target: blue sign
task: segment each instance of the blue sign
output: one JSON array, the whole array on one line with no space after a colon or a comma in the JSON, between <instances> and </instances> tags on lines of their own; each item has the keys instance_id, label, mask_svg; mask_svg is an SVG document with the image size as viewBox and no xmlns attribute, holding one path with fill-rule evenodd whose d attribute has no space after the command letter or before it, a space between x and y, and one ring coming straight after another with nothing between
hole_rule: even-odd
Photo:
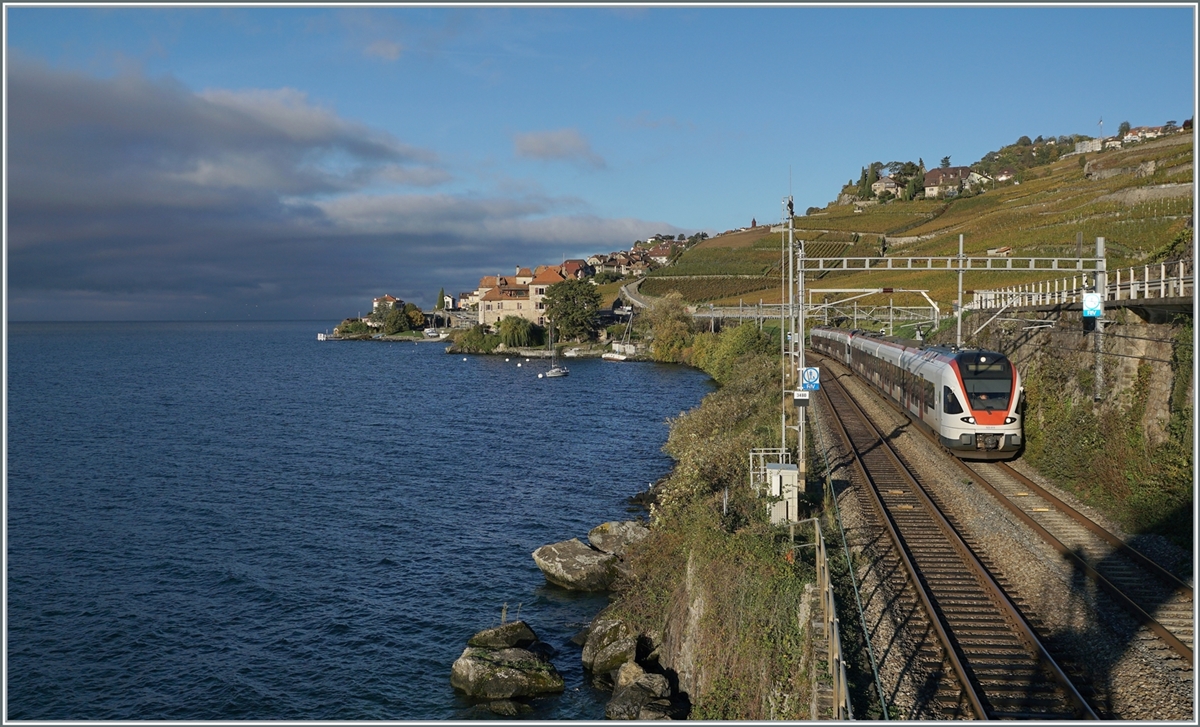
<instances>
[{"instance_id":1,"label":"blue sign","mask_svg":"<svg viewBox=\"0 0 1200 727\"><path fill-rule=\"evenodd\" d=\"M815 367L807 367L803 369L802 378L802 390L809 391L815 391L820 389L819 376L819 368Z\"/></svg>"},{"instance_id":2,"label":"blue sign","mask_svg":"<svg viewBox=\"0 0 1200 727\"><path fill-rule=\"evenodd\" d=\"M1098 318L1103 316L1103 310L1101 296L1096 293L1087 293L1083 295L1082 304L1083 308L1082 317L1089 317Z\"/></svg>"}]
</instances>

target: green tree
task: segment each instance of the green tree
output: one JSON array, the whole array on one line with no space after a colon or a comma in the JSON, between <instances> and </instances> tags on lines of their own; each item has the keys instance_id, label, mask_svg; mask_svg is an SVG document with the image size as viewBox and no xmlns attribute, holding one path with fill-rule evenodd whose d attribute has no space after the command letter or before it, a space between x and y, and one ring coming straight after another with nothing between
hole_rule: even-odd
<instances>
[{"instance_id":1,"label":"green tree","mask_svg":"<svg viewBox=\"0 0 1200 727\"><path fill-rule=\"evenodd\" d=\"M580 340L592 338L599 329L599 312L601 297L596 287L586 280L568 279L548 287L543 301L547 316L553 323L561 338Z\"/></svg>"},{"instance_id":2,"label":"green tree","mask_svg":"<svg viewBox=\"0 0 1200 727\"><path fill-rule=\"evenodd\" d=\"M940 166L943 169L951 167L951 156L946 156L941 159Z\"/></svg>"},{"instance_id":3,"label":"green tree","mask_svg":"<svg viewBox=\"0 0 1200 727\"><path fill-rule=\"evenodd\" d=\"M435 310L443 310L445 306L444 299L445 297L444 288L440 288L437 297L435 306Z\"/></svg>"},{"instance_id":4,"label":"green tree","mask_svg":"<svg viewBox=\"0 0 1200 727\"><path fill-rule=\"evenodd\" d=\"M866 178L864 188L865 189L864 196L869 197L873 197L874 193L872 189L872 185L879 180L878 169L875 162L869 166Z\"/></svg>"},{"instance_id":5,"label":"green tree","mask_svg":"<svg viewBox=\"0 0 1200 727\"><path fill-rule=\"evenodd\" d=\"M498 333L503 343L510 348L518 348L530 346L534 341L533 322L519 316L509 315L500 320L498 324Z\"/></svg>"},{"instance_id":6,"label":"green tree","mask_svg":"<svg viewBox=\"0 0 1200 727\"><path fill-rule=\"evenodd\" d=\"M413 303L409 303L404 306L403 310L410 322L412 329L419 329L424 327L426 320L424 315L420 308Z\"/></svg>"},{"instance_id":7,"label":"green tree","mask_svg":"<svg viewBox=\"0 0 1200 727\"><path fill-rule=\"evenodd\" d=\"M612 271L602 271L594 276L594 280L597 285L601 285L613 282L616 282L622 279L621 275Z\"/></svg>"},{"instance_id":8,"label":"green tree","mask_svg":"<svg viewBox=\"0 0 1200 727\"><path fill-rule=\"evenodd\" d=\"M402 308L393 307L387 314L383 321L384 327L383 332L387 335L394 335L394 334L412 330L412 325L410 319Z\"/></svg>"},{"instance_id":9,"label":"green tree","mask_svg":"<svg viewBox=\"0 0 1200 727\"><path fill-rule=\"evenodd\" d=\"M692 343L691 317L686 308L682 295L674 290L665 296L655 301L641 318L638 324L652 340L651 347L651 355L654 360L666 362L682 362L684 352Z\"/></svg>"},{"instance_id":10,"label":"green tree","mask_svg":"<svg viewBox=\"0 0 1200 727\"><path fill-rule=\"evenodd\" d=\"M1122 121L1118 128L1118 136L1123 137L1130 131L1131 127L1130 123L1127 121Z\"/></svg>"}]
</instances>

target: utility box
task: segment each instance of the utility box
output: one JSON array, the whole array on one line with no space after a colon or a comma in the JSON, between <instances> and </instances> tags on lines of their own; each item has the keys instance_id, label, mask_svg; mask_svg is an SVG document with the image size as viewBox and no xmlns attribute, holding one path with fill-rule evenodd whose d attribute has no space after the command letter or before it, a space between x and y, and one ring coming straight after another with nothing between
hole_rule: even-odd
<instances>
[{"instance_id":1,"label":"utility box","mask_svg":"<svg viewBox=\"0 0 1200 727\"><path fill-rule=\"evenodd\" d=\"M796 464L766 464L767 495L770 500L768 507L771 525L799 521L799 470Z\"/></svg>"}]
</instances>

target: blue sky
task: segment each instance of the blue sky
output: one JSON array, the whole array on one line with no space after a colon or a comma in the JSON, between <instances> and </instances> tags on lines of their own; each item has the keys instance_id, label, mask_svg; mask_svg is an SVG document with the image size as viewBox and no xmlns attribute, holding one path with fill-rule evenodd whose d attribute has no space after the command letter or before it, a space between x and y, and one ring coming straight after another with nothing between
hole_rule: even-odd
<instances>
[{"instance_id":1,"label":"blue sky","mask_svg":"<svg viewBox=\"0 0 1200 727\"><path fill-rule=\"evenodd\" d=\"M9 319L342 318L384 292L428 306L441 286L452 293L473 289L480 276L624 247L651 234L724 230L778 218L790 186L798 210L827 204L870 161L918 160L966 165L1021 136L1058 135L1114 133L1121 120L1138 127L1191 118L1195 104L1195 14L1192 6L1120 6L406 7L7 7L6 12Z\"/></svg>"}]
</instances>

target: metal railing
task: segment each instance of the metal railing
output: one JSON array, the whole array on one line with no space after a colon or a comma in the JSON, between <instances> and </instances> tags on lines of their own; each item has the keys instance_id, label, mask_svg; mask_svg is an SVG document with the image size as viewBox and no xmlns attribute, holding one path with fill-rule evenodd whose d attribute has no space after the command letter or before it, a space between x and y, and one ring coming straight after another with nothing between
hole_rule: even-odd
<instances>
[{"instance_id":1,"label":"metal railing","mask_svg":"<svg viewBox=\"0 0 1200 727\"><path fill-rule=\"evenodd\" d=\"M818 596L821 603L823 628L828 642L827 650L829 670L832 681L834 718L840 720L853 719L845 661L842 651L840 631L840 621L837 615L836 602L823 535L819 519L813 518L798 522L797 525L811 523L814 528L814 538Z\"/></svg>"},{"instance_id":2,"label":"metal railing","mask_svg":"<svg viewBox=\"0 0 1200 727\"><path fill-rule=\"evenodd\" d=\"M1104 301L1145 300L1190 297L1194 295L1194 263L1191 259L1138 266L1107 272L1108 282L1101 294ZM974 299L963 307L967 309L984 309L1081 303L1083 293L1091 291L1089 275L1080 274L1072 277L1026 284L1002 289L976 291Z\"/></svg>"}]
</instances>

